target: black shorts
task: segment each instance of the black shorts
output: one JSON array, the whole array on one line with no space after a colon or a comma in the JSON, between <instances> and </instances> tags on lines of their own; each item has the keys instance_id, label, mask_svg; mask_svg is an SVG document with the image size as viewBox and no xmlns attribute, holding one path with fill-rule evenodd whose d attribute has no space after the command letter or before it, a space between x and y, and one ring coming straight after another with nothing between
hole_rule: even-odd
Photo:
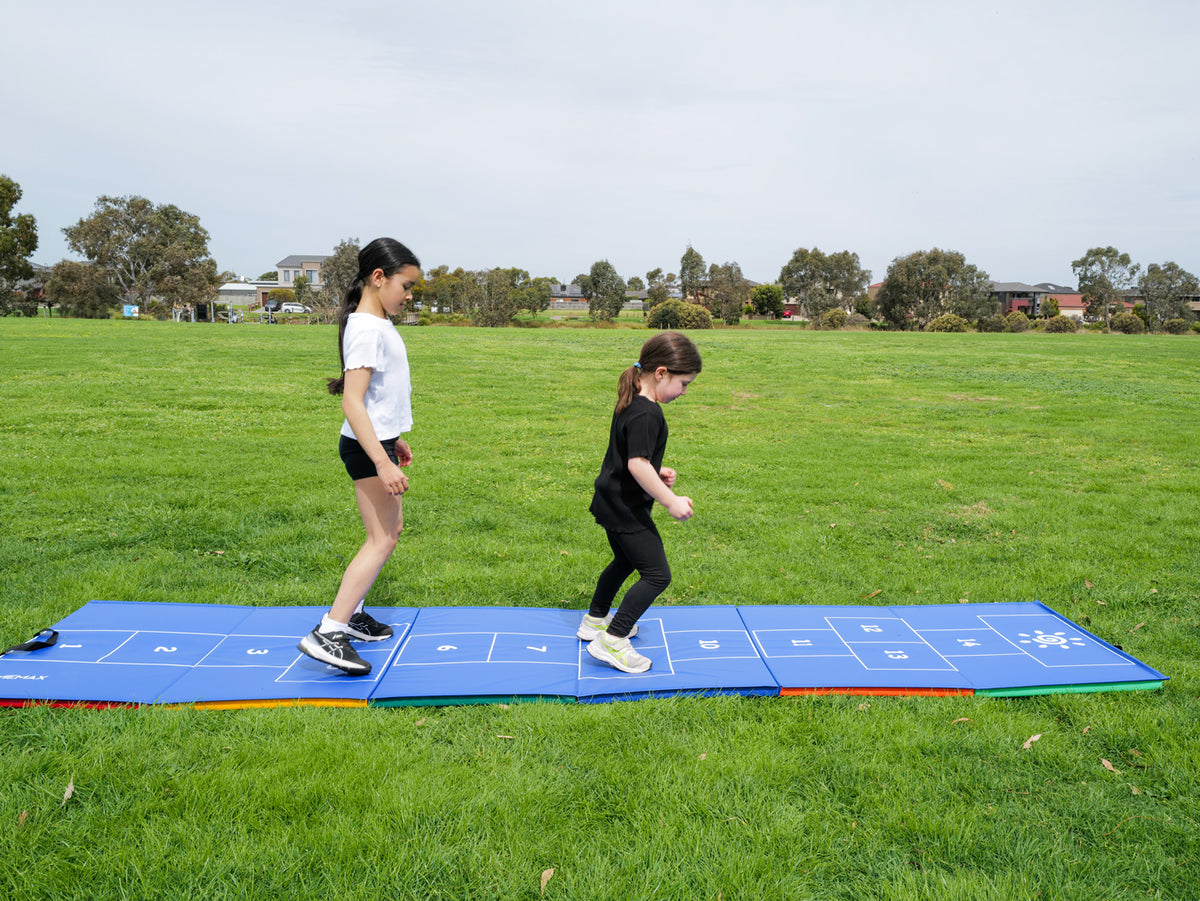
<instances>
[{"instance_id":1,"label":"black shorts","mask_svg":"<svg viewBox=\"0 0 1200 901\"><path fill-rule=\"evenodd\" d=\"M356 481L377 476L377 471L374 463L357 440L341 435L339 443L339 454L351 479ZM398 437L380 441L389 459L398 465L398 460L394 447Z\"/></svg>"}]
</instances>

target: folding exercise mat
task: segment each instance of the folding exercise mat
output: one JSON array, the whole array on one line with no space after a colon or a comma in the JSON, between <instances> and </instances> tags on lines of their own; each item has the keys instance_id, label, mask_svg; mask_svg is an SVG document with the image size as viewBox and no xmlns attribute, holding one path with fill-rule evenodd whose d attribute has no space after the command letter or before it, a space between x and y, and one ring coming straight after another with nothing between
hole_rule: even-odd
<instances>
[{"instance_id":1,"label":"folding exercise mat","mask_svg":"<svg viewBox=\"0 0 1200 901\"><path fill-rule=\"evenodd\" d=\"M1108 690L1158 688L1167 677L1084 630L1042 604L1037 602L886 607L746 606L737 609L785 695L831 691L856 694L970 694L1009 695Z\"/></svg>"},{"instance_id":2,"label":"folding exercise mat","mask_svg":"<svg viewBox=\"0 0 1200 901\"><path fill-rule=\"evenodd\" d=\"M412 632L372 696L372 703L386 705L481 702L527 698L590 702L684 694L779 694L779 686L752 643L736 608L726 606L653 608L638 622L637 649L654 661L651 671L636 676L620 672L592 658L575 634L583 612L535 608L459 607L421 609Z\"/></svg>"},{"instance_id":3,"label":"folding exercise mat","mask_svg":"<svg viewBox=\"0 0 1200 901\"><path fill-rule=\"evenodd\" d=\"M624 674L592 659L575 635L582 611L507 607L371 608L373 615L396 631L388 641L356 644L360 654L373 665L369 676L351 677L298 653L296 643L319 619L325 608L92 601L25 645L0 656L0 706L39 703L89 706L167 704L233 708L301 703L345 706L485 703L519 698L588 703L679 695L783 695L830 692L885 695L958 694L1008 695L1159 688L1167 677L1036 602L921 606L655 606L642 618L633 644L654 663L646 674Z\"/></svg>"},{"instance_id":4,"label":"folding exercise mat","mask_svg":"<svg viewBox=\"0 0 1200 901\"><path fill-rule=\"evenodd\" d=\"M53 645L34 651L11 651L0 658L0 705L16 700L82 703L93 706L140 704L196 704L204 706L252 707L299 701L329 705L366 706L368 698L418 613L415 609L389 608L377 612L396 632L390 640L363 646L360 654L372 663L373 673L353 679L298 652L296 646L328 610L322 607L252 607L225 605L92 601L52 627L59 634Z\"/></svg>"}]
</instances>

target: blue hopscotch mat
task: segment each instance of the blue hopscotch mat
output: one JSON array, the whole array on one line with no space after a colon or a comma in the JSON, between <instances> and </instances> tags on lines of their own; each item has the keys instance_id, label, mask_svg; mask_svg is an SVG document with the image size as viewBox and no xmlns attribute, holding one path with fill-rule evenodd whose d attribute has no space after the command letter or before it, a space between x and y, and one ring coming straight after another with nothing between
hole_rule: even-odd
<instances>
[{"instance_id":1,"label":"blue hopscotch mat","mask_svg":"<svg viewBox=\"0 0 1200 901\"><path fill-rule=\"evenodd\" d=\"M1016 695L1160 688L1167 677L1036 602L913 606L653 606L640 621L635 647L654 662L647 674L625 674L592 660L574 634L582 611L509 607L372 608L375 617L392 625L396 633L388 641L355 645L374 668L366 677L351 677L298 653L296 644L327 608L91 601L52 627L58 634L54 644L0 655L0 705L50 704L97 706L160 704L225 708L311 704L349 706L483 703L521 699L592 703L678 695L790 695L812 693L895 695Z\"/></svg>"}]
</instances>

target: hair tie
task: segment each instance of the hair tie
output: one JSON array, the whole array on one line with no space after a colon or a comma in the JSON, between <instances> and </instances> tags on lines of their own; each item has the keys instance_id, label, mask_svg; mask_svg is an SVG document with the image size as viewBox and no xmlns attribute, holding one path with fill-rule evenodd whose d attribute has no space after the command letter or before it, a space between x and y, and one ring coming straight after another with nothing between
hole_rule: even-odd
<instances>
[{"instance_id":1,"label":"hair tie","mask_svg":"<svg viewBox=\"0 0 1200 901\"><path fill-rule=\"evenodd\" d=\"M642 370L642 365L639 360L632 365L640 371Z\"/></svg>"}]
</instances>

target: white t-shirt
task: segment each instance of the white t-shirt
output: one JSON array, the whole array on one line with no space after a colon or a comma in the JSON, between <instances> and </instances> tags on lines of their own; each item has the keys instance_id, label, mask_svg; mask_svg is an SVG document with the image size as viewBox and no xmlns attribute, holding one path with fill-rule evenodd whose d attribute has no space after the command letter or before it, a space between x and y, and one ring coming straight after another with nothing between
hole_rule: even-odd
<instances>
[{"instance_id":1,"label":"white t-shirt","mask_svg":"<svg viewBox=\"0 0 1200 901\"><path fill-rule=\"evenodd\" d=\"M411 376L404 343L392 321L367 313L351 313L348 318L343 337L343 352L346 370L369 368L371 372L368 389L364 398L366 410L378 439L391 439L411 430L413 424L411 409ZM342 425L341 434L357 440L347 419Z\"/></svg>"}]
</instances>

